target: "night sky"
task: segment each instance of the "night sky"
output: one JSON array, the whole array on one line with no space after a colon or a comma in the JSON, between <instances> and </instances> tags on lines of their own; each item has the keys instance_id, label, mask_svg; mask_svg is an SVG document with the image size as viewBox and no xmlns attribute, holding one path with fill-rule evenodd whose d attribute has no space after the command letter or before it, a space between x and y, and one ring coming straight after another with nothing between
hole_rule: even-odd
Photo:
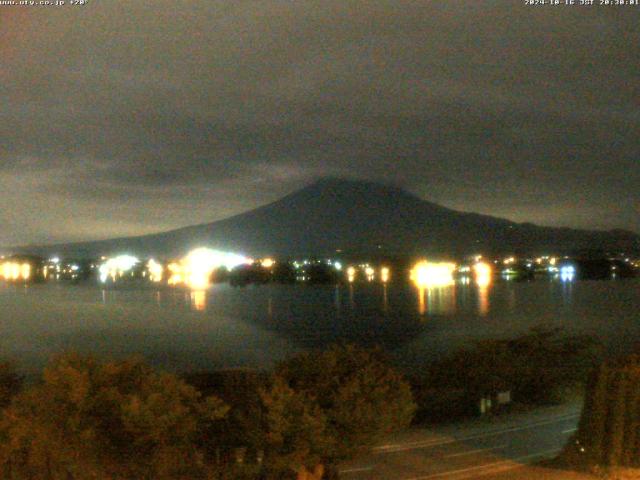
<instances>
[{"instance_id":1,"label":"night sky","mask_svg":"<svg viewBox=\"0 0 640 480\"><path fill-rule=\"evenodd\" d=\"M424 198L449 207L549 225L640 230L640 7L530 7L522 1L278 0L240 1L94 0L84 7L0 7L0 245L53 242L143 234L220 219L259 206L327 175L395 182Z\"/></svg>"}]
</instances>

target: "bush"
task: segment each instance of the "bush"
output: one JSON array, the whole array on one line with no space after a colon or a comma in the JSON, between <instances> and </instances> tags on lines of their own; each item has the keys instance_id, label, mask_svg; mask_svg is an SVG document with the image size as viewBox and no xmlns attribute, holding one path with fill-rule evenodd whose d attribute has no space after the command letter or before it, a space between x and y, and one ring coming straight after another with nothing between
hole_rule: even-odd
<instances>
[{"instance_id":1,"label":"bush","mask_svg":"<svg viewBox=\"0 0 640 480\"><path fill-rule=\"evenodd\" d=\"M531 333L514 339L480 341L467 348L462 349L428 367L425 376L414 383L419 406L418 417L422 419L445 420L477 412L479 400L484 397L494 397L498 391L510 390L514 401L530 404L544 404L558 401L561 389L584 380L600 355L600 348L594 340L585 336L565 336L560 329L534 329ZM444 404L442 398L448 398Z\"/></svg>"}]
</instances>

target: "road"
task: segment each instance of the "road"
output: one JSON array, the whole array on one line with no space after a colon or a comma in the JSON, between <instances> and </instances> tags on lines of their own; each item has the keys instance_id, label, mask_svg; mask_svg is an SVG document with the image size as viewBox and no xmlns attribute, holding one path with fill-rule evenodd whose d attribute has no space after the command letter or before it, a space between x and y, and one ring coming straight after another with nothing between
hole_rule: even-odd
<instances>
[{"instance_id":1,"label":"road","mask_svg":"<svg viewBox=\"0 0 640 480\"><path fill-rule=\"evenodd\" d=\"M429 429L412 429L390 438L367 455L342 466L340 470L341 478L348 480L378 479L391 480L427 480L431 479L456 480L471 478L521 478L515 472L528 464L557 454L575 430L579 416L580 404L570 404L522 413L478 419L461 424Z\"/></svg>"}]
</instances>

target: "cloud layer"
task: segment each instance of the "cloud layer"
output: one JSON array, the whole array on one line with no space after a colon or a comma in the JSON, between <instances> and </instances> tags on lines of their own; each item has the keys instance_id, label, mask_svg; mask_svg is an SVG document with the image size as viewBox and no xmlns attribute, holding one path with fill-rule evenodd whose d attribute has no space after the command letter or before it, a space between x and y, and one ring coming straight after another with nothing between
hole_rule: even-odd
<instances>
[{"instance_id":1,"label":"cloud layer","mask_svg":"<svg viewBox=\"0 0 640 480\"><path fill-rule=\"evenodd\" d=\"M0 245L136 235L219 219L268 202L324 174L397 182L424 197L451 207L553 225L640 229L640 168L637 163L640 150L639 69L640 7L529 7L519 1L443 2L384 0L263 1L94 1L83 7L0 7L0 96L3 106L0 127L0 225Z\"/></svg>"}]
</instances>

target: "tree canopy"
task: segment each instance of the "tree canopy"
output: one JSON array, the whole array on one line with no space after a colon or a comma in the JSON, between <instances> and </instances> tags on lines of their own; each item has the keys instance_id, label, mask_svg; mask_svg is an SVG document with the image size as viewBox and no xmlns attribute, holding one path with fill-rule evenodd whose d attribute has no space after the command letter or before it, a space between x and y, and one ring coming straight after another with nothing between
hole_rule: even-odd
<instances>
[{"instance_id":1,"label":"tree canopy","mask_svg":"<svg viewBox=\"0 0 640 480\"><path fill-rule=\"evenodd\" d=\"M316 405L325 418L326 449L322 456L324 461L330 464L349 457L360 449L370 446L384 434L406 427L412 420L415 407L410 387L400 374L390 367L380 351L364 349L350 345L332 347L324 351L302 353L283 362L276 368L275 376L304 398L309 404Z\"/></svg>"},{"instance_id":2,"label":"tree canopy","mask_svg":"<svg viewBox=\"0 0 640 480\"><path fill-rule=\"evenodd\" d=\"M157 371L138 358L105 362L88 355L69 353L55 357L44 370L40 381L19 392L13 381L19 379L8 366L0 374L0 385L8 385L0 418L0 478L16 479L35 478L50 480L93 479L97 480L226 478L269 479L305 478L318 480L332 474L338 462L373 444L384 434L408 426L415 410L410 387L400 375L390 367L380 351L342 345L323 351L302 353L280 363L271 374L239 370L190 376L191 384L173 374Z\"/></svg>"},{"instance_id":3,"label":"tree canopy","mask_svg":"<svg viewBox=\"0 0 640 480\"><path fill-rule=\"evenodd\" d=\"M56 357L45 370L41 383L20 393L5 411L0 424L0 471L11 478L79 479L180 478L192 475L205 468L199 446L202 425L226 415L227 407L215 397L202 398L198 391L171 374L155 372L139 359L102 363L90 356L66 354Z\"/></svg>"}]
</instances>

